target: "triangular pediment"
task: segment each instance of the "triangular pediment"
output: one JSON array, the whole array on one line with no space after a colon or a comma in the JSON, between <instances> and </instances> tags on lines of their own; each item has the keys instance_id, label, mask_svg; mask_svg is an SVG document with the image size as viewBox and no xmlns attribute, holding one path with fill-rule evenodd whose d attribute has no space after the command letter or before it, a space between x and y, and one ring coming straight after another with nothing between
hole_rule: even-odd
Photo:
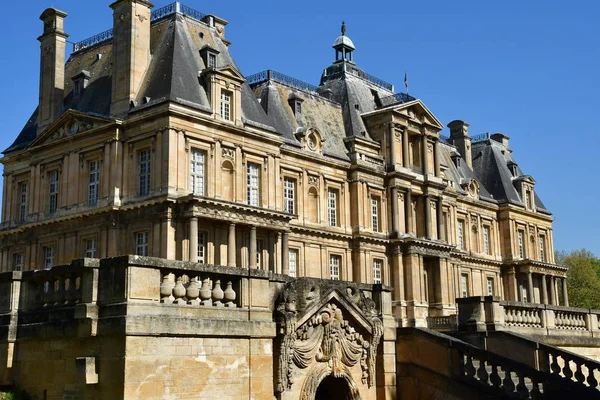
<instances>
[{"instance_id":1,"label":"triangular pediment","mask_svg":"<svg viewBox=\"0 0 600 400\"><path fill-rule=\"evenodd\" d=\"M48 127L42 134L32 141L29 147L35 147L58 141L70 137L84 133L110 124L114 122L112 119L88 114L73 110L68 110L57 120Z\"/></svg>"},{"instance_id":2,"label":"triangular pediment","mask_svg":"<svg viewBox=\"0 0 600 400\"><path fill-rule=\"evenodd\" d=\"M437 129L438 130L443 130L444 126L435 116L425 105L421 100L417 99L409 102L399 104L394 107L394 111L403 115L407 117L408 119L420 124L428 125Z\"/></svg>"},{"instance_id":3,"label":"triangular pediment","mask_svg":"<svg viewBox=\"0 0 600 400\"><path fill-rule=\"evenodd\" d=\"M245 81L245 77L234 67L230 65L226 65L226 66L214 68L210 70L214 73L222 76L240 82L240 83Z\"/></svg>"}]
</instances>

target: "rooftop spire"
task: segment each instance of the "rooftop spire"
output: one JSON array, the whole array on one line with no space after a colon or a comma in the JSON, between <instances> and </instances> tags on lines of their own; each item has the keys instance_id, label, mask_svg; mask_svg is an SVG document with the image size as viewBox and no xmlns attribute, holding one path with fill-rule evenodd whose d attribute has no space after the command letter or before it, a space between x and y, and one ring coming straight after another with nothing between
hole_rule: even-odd
<instances>
[{"instance_id":1,"label":"rooftop spire","mask_svg":"<svg viewBox=\"0 0 600 400\"><path fill-rule=\"evenodd\" d=\"M345 23L343 20L342 23L341 30L342 36L345 36L346 32L346 28Z\"/></svg>"},{"instance_id":2,"label":"rooftop spire","mask_svg":"<svg viewBox=\"0 0 600 400\"><path fill-rule=\"evenodd\" d=\"M346 34L346 26L344 21L342 21L341 30L341 35L335 41L332 47L336 50L336 62L343 62L341 61L353 62L352 53L355 49L354 45L352 41Z\"/></svg>"}]
</instances>

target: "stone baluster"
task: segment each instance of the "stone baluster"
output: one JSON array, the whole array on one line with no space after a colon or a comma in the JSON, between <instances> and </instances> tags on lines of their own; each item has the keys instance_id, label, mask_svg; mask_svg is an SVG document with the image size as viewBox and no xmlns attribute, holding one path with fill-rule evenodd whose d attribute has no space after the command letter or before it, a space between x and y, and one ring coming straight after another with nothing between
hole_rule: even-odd
<instances>
[{"instance_id":1,"label":"stone baluster","mask_svg":"<svg viewBox=\"0 0 600 400\"><path fill-rule=\"evenodd\" d=\"M199 301L200 285L197 277L193 277L190 281L186 290L186 297L188 301L188 304L195 305L199 305Z\"/></svg>"},{"instance_id":2,"label":"stone baluster","mask_svg":"<svg viewBox=\"0 0 600 400\"><path fill-rule=\"evenodd\" d=\"M172 291L175 286L175 280L173 274L168 273L163 276L162 284L161 282L160 289L161 303L165 303L170 304L173 300Z\"/></svg>"},{"instance_id":3,"label":"stone baluster","mask_svg":"<svg viewBox=\"0 0 600 400\"><path fill-rule=\"evenodd\" d=\"M220 280L218 280L214 283L212 293L212 298L214 306L219 307L223 307L224 305L222 301L224 298L224 293L222 289L220 284Z\"/></svg>"}]
</instances>

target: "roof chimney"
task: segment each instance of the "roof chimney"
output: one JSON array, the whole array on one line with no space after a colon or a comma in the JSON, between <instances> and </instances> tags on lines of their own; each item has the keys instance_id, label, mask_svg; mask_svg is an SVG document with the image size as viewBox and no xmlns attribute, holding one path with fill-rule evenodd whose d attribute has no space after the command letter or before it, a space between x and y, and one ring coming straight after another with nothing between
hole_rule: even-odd
<instances>
[{"instance_id":1,"label":"roof chimney","mask_svg":"<svg viewBox=\"0 0 600 400\"><path fill-rule=\"evenodd\" d=\"M64 89L65 59L66 40L68 36L64 31L64 19L68 14L53 8L48 8L41 14L40 18L44 23L44 30L42 35L38 39L41 43L41 60L38 123L37 135L43 131L62 114L63 108Z\"/></svg>"},{"instance_id":2,"label":"roof chimney","mask_svg":"<svg viewBox=\"0 0 600 400\"><path fill-rule=\"evenodd\" d=\"M457 149L471 170L473 168L472 164L471 145L471 138L468 133L469 123L459 120L454 120L447 125L450 130L450 138L453 144Z\"/></svg>"},{"instance_id":3,"label":"roof chimney","mask_svg":"<svg viewBox=\"0 0 600 400\"><path fill-rule=\"evenodd\" d=\"M145 0L119 0L109 6L114 10L113 19L113 58L111 115L123 115L127 113L130 107L130 103L135 100L150 61L150 33L151 11L153 4Z\"/></svg>"},{"instance_id":4,"label":"roof chimney","mask_svg":"<svg viewBox=\"0 0 600 400\"><path fill-rule=\"evenodd\" d=\"M510 137L504 134L500 133L496 133L491 135L491 139L502 144L502 145L508 149L509 149L509 141Z\"/></svg>"}]
</instances>

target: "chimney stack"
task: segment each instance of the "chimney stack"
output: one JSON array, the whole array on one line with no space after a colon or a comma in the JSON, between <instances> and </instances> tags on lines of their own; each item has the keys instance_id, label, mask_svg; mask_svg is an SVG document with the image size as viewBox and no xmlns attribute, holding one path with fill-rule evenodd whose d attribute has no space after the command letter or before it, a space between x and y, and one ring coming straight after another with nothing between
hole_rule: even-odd
<instances>
[{"instance_id":1,"label":"chimney stack","mask_svg":"<svg viewBox=\"0 0 600 400\"><path fill-rule=\"evenodd\" d=\"M131 102L135 99L150 61L150 32L151 10L155 5L145 0L119 0L109 6L113 9L113 57L112 90L111 115L124 115L129 111Z\"/></svg>"},{"instance_id":2,"label":"chimney stack","mask_svg":"<svg viewBox=\"0 0 600 400\"><path fill-rule=\"evenodd\" d=\"M41 44L41 60L39 102L38 117L38 135L43 131L62 114L63 108L65 69L65 60L66 40L68 36L64 31L64 19L68 14L53 8L48 8L41 14L40 18L44 24L44 30L42 35L38 39Z\"/></svg>"},{"instance_id":3,"label":"chimney stack","mask_svg":"<svg viewBox=\"0 0 600 400\"><path fill-rule=\"evenodd\" d=\"M509 149L509 141L510 137L502 133L496 133L491 135L491 139L497 142L502 144L507 149Z\"/></svg>"},{"instance_id":4,"label":"chimney stack","mask_svg":"<svg viewBox=\"0 0 600 400\"><path fill-rule=\"evenodd\" d=\"M453 144L457 149L460 154L467 164L471 169L473 168L472 163L471 138L468 133L469 124L466 122L458 120L454 120L447 125L450 130L450 137Z\"/></svg>"}]
</instances>

